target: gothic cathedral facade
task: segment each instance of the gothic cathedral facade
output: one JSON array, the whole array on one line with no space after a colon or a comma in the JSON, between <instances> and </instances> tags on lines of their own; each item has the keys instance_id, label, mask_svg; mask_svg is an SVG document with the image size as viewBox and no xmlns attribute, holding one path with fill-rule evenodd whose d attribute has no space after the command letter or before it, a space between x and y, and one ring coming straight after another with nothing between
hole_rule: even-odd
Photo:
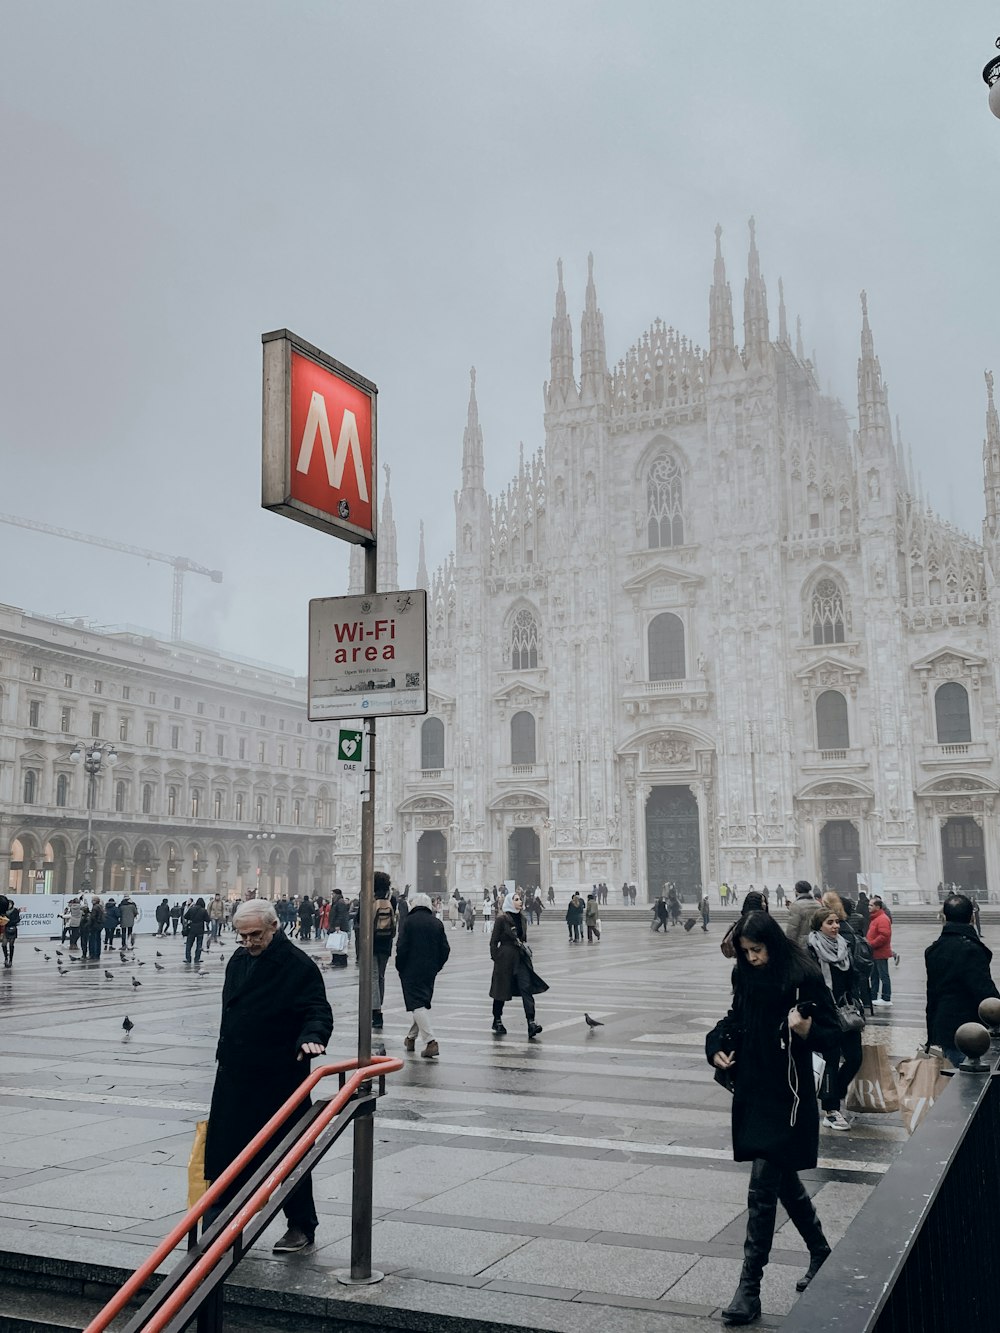
<instances>
[{"instance_id":1,"label":"gothic cathedral facade","mask_svg":"<svg viewBox=\"0 0 1000 1333\"><path fill-rule=\"evenodd\" d=\"M740 347L717 227L707 351L657 320L610 370L591 260L577 366L560 264L544 405L544 446L521 464L505 492L488 495L473 371L452 556L428 579L421 545L418 583L429 591L430 714L382 726L378 861L422 890L474 890L503 879L544 888L634 881L651 898L670 880L690 899L700 887L790 884L800 876L855 892L859 874L901 902L933 900L942 881L990 896L1000 893L1000 763L1000 431L990 375L984 460L986 513L981 544L940 519L920 495L890 414L863 293L856 431L844 406L821 391L799 335L790 340L782 295L773 339L752 220ZM390 511L381 524L379 589L395 586L395 534ZM351 587L360 592L360 561L354 560Z\"/></svg>"}]
</instances>

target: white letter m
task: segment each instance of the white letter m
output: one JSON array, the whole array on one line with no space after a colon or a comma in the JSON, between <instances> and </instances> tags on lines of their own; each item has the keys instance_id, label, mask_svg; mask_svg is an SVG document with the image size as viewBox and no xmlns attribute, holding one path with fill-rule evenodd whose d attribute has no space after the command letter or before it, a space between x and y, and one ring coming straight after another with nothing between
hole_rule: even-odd
<instances>
[{"instance_id":1,"label":"white letter m","mask_svg":"<svg viewBox=\"0 0 1000 1333\"><path fill-rule=\"evenodd\" d=\"M361 454L360 442L355 415L352 411L345 409L336 451L333 446L325 399L318 391L313 391L302 438L296 470L301 473L308 473L310 467L317 431L321 438L324 457L330 486L336 490L340 489L347 453L350 449L356 475L358 494L361 501L367 502L369 497Z\"/></svg>"}]
</instances>

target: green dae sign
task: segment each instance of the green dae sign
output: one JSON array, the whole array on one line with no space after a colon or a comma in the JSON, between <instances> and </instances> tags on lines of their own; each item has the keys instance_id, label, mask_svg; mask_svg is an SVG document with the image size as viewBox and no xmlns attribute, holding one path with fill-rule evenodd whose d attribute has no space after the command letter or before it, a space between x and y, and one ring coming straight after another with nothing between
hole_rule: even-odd
<instances>
[{"instance_id":1,"label":"green dae sign","mask_svg":"<svg viewBox=\"0 0 1000 1333\"><path fill-rule=\"evenodd\" d=\"M340 729L337 752L337 758L342 764L345 771L357 771L361 760L362 752L362 734L360 730Z\"/></svg>"}]
</instances>

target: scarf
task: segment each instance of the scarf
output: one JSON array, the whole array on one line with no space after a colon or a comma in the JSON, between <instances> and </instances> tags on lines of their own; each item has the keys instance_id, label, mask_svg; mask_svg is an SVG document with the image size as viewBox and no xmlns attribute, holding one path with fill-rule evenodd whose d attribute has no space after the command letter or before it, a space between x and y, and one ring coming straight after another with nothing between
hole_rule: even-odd
<instances>
[{"instance_id":1,"label":"scarf","mask_svg":"<svg viewBox=\"0 0 1000 1333\"><path fill-rule=\"evenodd\" d=\"M820 965L826 986L832 991L831 965L841 970L846 971L850 966L849 946L846 939L839 935L834 941L820 931L811 931L808 938L809 945L815 954Z\"/></svg>"}]
</instances>

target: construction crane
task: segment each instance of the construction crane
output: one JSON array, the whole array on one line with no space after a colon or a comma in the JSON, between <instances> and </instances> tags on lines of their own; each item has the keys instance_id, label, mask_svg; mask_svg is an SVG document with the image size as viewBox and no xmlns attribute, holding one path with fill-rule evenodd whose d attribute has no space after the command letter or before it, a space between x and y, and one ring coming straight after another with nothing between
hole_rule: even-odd
<instances>
[{"instance_id":1,"label":"construction crane","mask_svg":"<svg viewBox=\"0 0 1000 1333\"><path fill-rule=\"evenodd\" d=\"M172 556L102 537L53 526L37 520L6 514L0 514L0 522L88 544L99 546L168 564L173 568L173 586L171 640L178 643L182 636L183 577L185 573L195 573L207 576L215 583L221 583L223 579L222 571L208 569L182 556Z\"/></svg>"}]
</instances>

